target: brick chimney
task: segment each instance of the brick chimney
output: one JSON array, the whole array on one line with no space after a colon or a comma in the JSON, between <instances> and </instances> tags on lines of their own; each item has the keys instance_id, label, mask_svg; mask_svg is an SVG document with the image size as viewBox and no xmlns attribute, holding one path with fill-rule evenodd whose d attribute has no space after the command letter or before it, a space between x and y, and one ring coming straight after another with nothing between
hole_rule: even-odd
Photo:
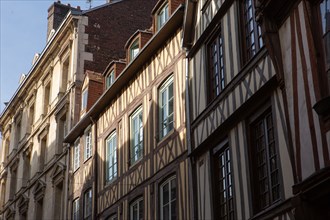
<instances>
[{"instance_id":1,"label":"brick chimney","mask_svg":"<svg viewBox=\"0 0 330 220\"><path fill-rule=\"evenodd\" d=\"M49 35L52 29L53 29L56 31L64 19L67 14L69 10L73 10L80 11L80 7L74 8L69 4L67 5L61 4L61 1L56 1L58 2L55 2L49 7L48 12L48 20L47 37L48 40L49 36Z\"/></svg>"}]
</instances>

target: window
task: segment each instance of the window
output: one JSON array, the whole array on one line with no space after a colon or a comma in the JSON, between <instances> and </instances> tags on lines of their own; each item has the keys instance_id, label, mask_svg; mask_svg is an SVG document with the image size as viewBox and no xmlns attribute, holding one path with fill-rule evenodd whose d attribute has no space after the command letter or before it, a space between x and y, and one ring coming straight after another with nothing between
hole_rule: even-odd
<instances>
[{"instance_id":1,"label":"window","mask_svg":"<svg viewBox=\"0 0 330 220\"><path fill-rule=\"evenodd\" d=\"M130 61L131 61L136 57L139 52L139 39L136 39L133 43L130 48Z\"/></svg>"},{"instance_id":2,"label":"window","mask_svg":"<svg viewBox=\"0 0 330 220\"><path fill-rule=\"evenodd\" d=\"M34 122L34 111L35 113L34 106L34 102L31 106L30 104L28 118L28 131L31 132L32 130L32 129Z\"/></svg>"},{"instance_id":3,"label":"window","mask_svg":"<svg viewBox=\"0 0 330 220\"><path fill-rule=\"evenodd\" d=\"M250 126L252 158L253 168L253 181L255 202L254 206L254 210L257 212L262 210L268 207L276 202L280 199L280 183L279 176L278 155L276 151L275 142L273 122L272 117L272 113L268 111L254 122Z\"/></svg>"},{"instance_id":4,"label":"window","mask_svg":"<svg viewBox=\"0 0 330 220\"><path fill-rule=\"evenodd\" d=\"M169 17L169 7L167 2L159 11L157 15L157 30L158 30L165 24Z\"/></svg>"},{"instance_id":5,"label":"window","mask_svg":"<svg viewBox=\"0 0 330 220\"><path fill-rule=\"evenodd\" d=\"M223 40L220 31L220 33L215 36L210 42L207 47L208 49L209 73L208 77L210 86L209 95L210 100L212 100L217 96L218 96L225 86L225 74L224 67L223 46Z\"/></svg>"},{"instance_id":6,"label":"window","mask_svg":"<svg viewBox=\"0 0 330 220\"><path fill-rule=\"evenodd\" d=\"M113 83L115 79L115 77L114 70L112 70L106 77L106 89L108 89Z\"/></svg>"},{"instance_id":7,"label":"window","mask_svg":"<svg viewBox=\"0 0 330 220\"><path fill-rule=\"evenodd\" d=\"M90 189L86 191L84 195L84 219L92 219L92 189Z\"/></svg>"},{"instance_id":8,"label":"window","mask_svg":"<svg viewBox=\"0 0 330 220\"><path fill-rule=\"evenodd\" d=\"M260 49L263 47L263 42L261 34L261 30L260 26L256 23L255 14L255 4L253 0L245 0L244 4L244 8L245 28L246 34L245 39L247 54L247 59L251 59L258 51Z\"/></svg>"},{"instance_id":9,"label":"window","mask_svg":"<svg viewBox=\"0 0 330 220\"><path fill-rule=\"evenodd\" d=\"M116 132L114 132L107 138L106 143L106 181L109 182L113 180L117 175L117 155L116 136Z\"/></svg>"},{"instance_id":10,"label":"window","mask_svg":"<svg viewBox=\"0 0 330 220\"><path fill-rule=\"evenodd\" d=\"M142 111L142 106L135 111L131 117L130 122L131 137L130 156L130 163L132 164L139 160L143 155L143 130Z\"/></svg>"},{"instance_id":11,"label":"window","mask_svg":"<svg viewBox=\"0 0 330 220\"><path fill-rule=\"evenodd\" d=\"M69 62L70 58L69 58L63 63L62 70L62 74L61 81L62 79L61 86L61 90L62 92L66 92L67 88L69 73Z\"/></svg>"},{"instance_id":12,"label":"window","mask_svg":"<svg viewBox=\"0 0 330 220\"><path fill-rule=\"evenodd\" d=\"M215 150L213 159L214 175L214 188L215 194L214 198L215 214L219 220L231 219L235 219L234 206L233 191L232 174L231 161L231 157L229 148L227 144L223 146L220 144Z\"/></svg>"},{"instance_id":13,"label":"window","mask_svg":"<svg viewBox=\"0 0 330 220\"><path fill-rule=\"evenodd\" d=\"M78 198L74 200L72 204L72 220L79 220L79 198Z\"/></svg>"},{"instance_id":14,"label":"window","mask_svg":"<svg viewBox=\"0 0 330 220\"><path fill-rule=\"evenodd\" d=\"M160 219L163 220L173 220L177 219L176 210L176 179L174 176L161 185L160 190Z\"/></svg>"},{"instance_id":15,"label":"window","mask_svg":"<svg viewBox=\"0 0 330 220\"><path fill-rule=\"evenodd\" d=\"M50 81L49 83L45 85L44 92L44 112L43 112L45 116L47 114L49 110L50 98Z\"/></svg>"},{"instance_id":16,"label":"window","mask_svg":"<svg viewBox=\"0 0 330 220\"><path fill-rule=\"evenodd\" d=\"M80 165L80 148L79 139L74 145L74 153L73 168L75 172L79 167Z\"/></svg>"},{"instance_id":17,"label":"window","mask_svg":"<svg viewBox=\"0 0 330 220\"><path fill-rule=\"evenodd\" d=\"M173 129L174 125L173 116L174 118L173 105L173 76L172 76L160 87L159 94L159 101L160 109L159 113L160 123L160 138L162 138L165 136Z\"/></svg>"},{"instance_id":18,"label":"window","mask_svg":"<svg viewBox=\"0 0 330 220\"><path fill-rule=\"evenodd\" d=\"M323 37L324 49L326 60L326 71L328 79L328 85L330 85L330 0L323 0L320 5L320 9L322 22L322 31Z\"/></svg>"},{"instance_id":19,"label":"window","mask_svg":"<svg viewBox=\"0 0 330 220\"><path fill-rule=\"evenodd\" d=\"M143 218L143 198L139 198L130 205L130 220L142 220Z\"/></svg>"},{"instance_id":20,"label":"window","mask_svg":"<svg viewBox=\"0 0 330 220\"><path fill-rule=\"evenodd\" d=\"M86 160L91 157L92 153L92 137L91 130L87 130L89 131L85 133L85 155L84 153L85 158L84 159Z\"/></svg>"},{"instance_id":21,"label":"window","mask_svg":"<svg viewBox=\"0 0 330 220\"><path fill-rule=\"evenodd\" d=\"M86 110L87 106L88 94L88 89L85 89L82 94L82 106L81 110Z\"/></svg>"}]
</instances>

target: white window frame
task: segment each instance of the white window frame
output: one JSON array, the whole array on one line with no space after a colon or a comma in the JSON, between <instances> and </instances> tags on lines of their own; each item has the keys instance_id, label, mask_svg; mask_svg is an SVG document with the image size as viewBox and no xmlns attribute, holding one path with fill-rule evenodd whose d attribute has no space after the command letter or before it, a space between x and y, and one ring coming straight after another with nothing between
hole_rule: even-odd
<instances>
[{"instance_id":1,"label":"white window frame","mask_svg":"<svg viewBox=\"0 0 330 220\"><path fill-rule=\"evenodd\" d=\"M110 75L109 73L106 77L106 87L107 89L114 83L115 79L115 72L113 68L110 73Z\"/></svg>"},{"instance_id":2,"label":"white window frame","mask_svg":"<svg viewBox=\"0 0 330 220\"><path fill-rule=\"evenodd\" d=\"M86 191L85 190L84 197L84 219L91 219L92 211L92 190L91 188Z\"/></svg>"},{"instance_id":3,"label":"white window frame","mask_svg":"<svg viewBox=\"0 0 330 220\"><path fill-rule=\"evenodd\" d=\"M166 180L165 182L161 184L160 189L160 219L163 220L164 218L164 216L163 207L167 205L169 206L169 210L168 217L169 215L169 220L172 220L172 217L171 212L173 207L172 206L173 201L175 206L176 206L177 194L177 183L175 183L175 191L176 189L175 199L171 198L172 193L171 192L172 185L172 181L176 182L176 177L174 176ZM168 185L168 197L169 199L167 204L163 204L164 191L164 187L167 185ZM175 210L177 210L177 207L175 207Z\"/></svg>"},{"instance_id":4,"label":"white window frame","mask_svg":"<svg viewBox=\"0 0 330 220\"><path fill-rule=\"evenodd\" d=\"M87 106L88 98L88 88L87 88L85 89L84 89L82 93L81 106L81 110L86 110Z\"/></svg>"},{"instance_id":5,"label":"white window frame","mask_svg":"<svg viewBox=\"0 0 330 220\"><path fill-rule=\"evenodd\" d=\"M130 220L135 220L133 219L141 220L139 219L140 213L140 204L144 205L143 204L143 197L137 199L131 204L130 205ZM137 214L136 218L134 218L134 214L133 209L134 211L134 206L137 206ZM143 214L143 206L142 208L142 216ZM142 218L143 220L143 217Z\"/></svg>"},{"instance_id":6,"label":"white window frame","mask_svg":"<svg viewBox=\"0 0 330 220\"><path fill-rule=\"evenodd\" d=\"M167 21L169 18L169 4L167 1L166 4L163 5L159 10L157 14L157 30L161 29Z\"/></svg>"},{"instance_id":7,"label":"white window frame","mask_svg":"<svg viewBox=\"0 0 330 220\"><path fill-rule=\"evenodd\" d=\"M80 144L79 140L74 143L73 158L73 170L76 171L80 166Z\"/></svg>"},{"instance_id":8,"label":"white window frame","mask_svg":"<svg viewBox=\"0 0 330 220\"><path fill-rule=\"evenodd\" d=\"M130 61L131 61L136 57L140 50L139 45L139 38L138 38L136 39L135 39L131 45L129 50L130 52Z\"/></svg>"},{"instance_id":9,"label":"white window frame","mask_svg":"<svg viewBox=\"0 0 330 220\"><path fill-rule=\"evenodd\" d=\"M74 200L73 199L72 206L72 220L79 220L79 207L80 209L79 204L80 206L79 201L79 197L77 198Z\"/></svg>"},{"instance_id":10,"label":"white window frame","mask_svg":"<svg viewBox=\"0 0 330 220\"><path fill-rule=\"evenodd\" d=\"M111 133L106 140L106 182L108 183L112 181L116 178L118 173L117 160L117 140L116 131L115 131Z\"/></svg>"},{"instance_id":11,"label":"white window frame","mask_svg":"<svg viewBox=\"0 0 330 220\"><path fill-rule=\"evenodd\" d=\"M139 160L143 157L143 115L142 106L140 106L134 112L131 116L130 119L131 142L130 147L130 164L133 164Z\"/></svg>"},{"instance_id":12,"label":"white window frame","mask_svg":"<svg viewBox=\"0 0 330 220\"><path fill-rule=\"evenodd\" d=\"M84 142L85 146L84 159L86 161L88 159L92 156L92 133L90 128L85 134L85 144Z\"/></svg>"},{"instance_id":13,"label":"white window frame","mask_svg":"<svg viewBox=\"0 0 330 220\"><path fill-rule=\"evenodd\" d=\"M160 139L161 139L167 135L170 131L174 129L174 84L173 75L172 75L163 83L159 90L159 133ZM169 91L170 86L172 86L172 97L169 96L170 92ZM172 110L171 112L170 106L170 102L172 102ZM164 96L162 95L165 94Z\"/></svg>"}]
</instances>

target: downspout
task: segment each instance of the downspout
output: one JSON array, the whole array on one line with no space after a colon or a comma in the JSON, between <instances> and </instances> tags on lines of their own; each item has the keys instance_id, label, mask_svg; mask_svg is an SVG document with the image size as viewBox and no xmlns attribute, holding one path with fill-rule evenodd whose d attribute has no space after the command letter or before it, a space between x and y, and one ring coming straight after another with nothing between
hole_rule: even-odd
<instances>
[{"instance_id":1,"label":"downspout","mask_svg":"<svg viewBox=\"0 0 330 220\"><path fill-rule=\"evenodd\" d=\"M186 48L184 48L186 52L185 75L185 89L186 119L186 135L188 154L188 182L189 186L188 187L189 189L193 189L194 185L194 181L193 174L194 173L193 168L193 158L190 156L192 151L191 136L191 129L190 106L189 85L189 61L188 54L189 50ZM189 190L190 203L191 211L191 219L196 219L195 216L195 200L196 194L195 196L194 190Z\"/></svg>"},{"instance_id":2,"label":"downspout","mask_svg":"<svg viewBox=\"0 0 330 220\"><path fill-rule=\"evenodd\" d=\"M98 192L98 172L97 167L98 163L97 156L98 158L97 151L97 124L93 119L91 116L90 119L94 128L94 135L93 141L94 139L93 156L94 174L94 179L93 184L94 182L93 193L94 203L93 208L94 212L93 213L93 219L96 220L97 218L98 208L97 204Z\"/></svg>"},{"instance_id":3,"label":"downspout","mask_svg":"<svg viewBox=\"0 0 330 220\"><path fill-rule=\"evenodd\" d=\"M64 219L69 219L68 214L68 206L69 204L67 203L68 199L69 183L69 177L70 169L69 171L70 165L70 146L68 143L66 146L66 168L67 170L65 176L65 186L66 188L64 198Z\"/></svg>"}]
</instances>

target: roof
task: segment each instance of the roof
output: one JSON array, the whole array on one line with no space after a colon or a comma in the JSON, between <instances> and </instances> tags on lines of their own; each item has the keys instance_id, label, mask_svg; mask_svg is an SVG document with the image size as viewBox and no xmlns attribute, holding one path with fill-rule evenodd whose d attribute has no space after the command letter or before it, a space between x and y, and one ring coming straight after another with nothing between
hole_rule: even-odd
<instances>
[{"instance_id":1,"label":"roof","mask_svg":"<svg viewBox=\"0 0 330 220\"><path fill-rule=\"evenodd\" d=\"M184 6L182 5L177 8L177 9L171 16L167 22L149 41L142 49L136 58L129 63L111 86L103 94L94 104L88 112L80 120L71 130L67 135L64 140L65 143L72 143L84 132L85 128L91 124L93 120L98 118L99 116L117 95L120 91L127 83L136 73L147 62L158 49L162 47L164 42L180 27L182 27L184 11Z\"/></svg>"}]
</instances>

